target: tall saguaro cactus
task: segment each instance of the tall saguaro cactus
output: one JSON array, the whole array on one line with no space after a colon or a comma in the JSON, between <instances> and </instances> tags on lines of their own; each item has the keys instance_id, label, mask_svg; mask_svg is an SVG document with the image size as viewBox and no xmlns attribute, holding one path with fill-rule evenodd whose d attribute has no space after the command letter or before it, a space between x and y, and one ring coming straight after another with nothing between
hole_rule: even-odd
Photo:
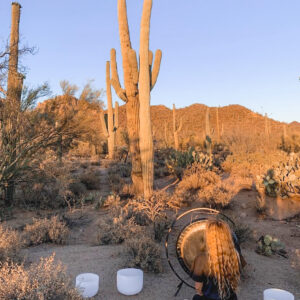
<instances>
[{"instance_id":1,"label":"tall saguaro cactus","mask_svg":"<svg viewBox=\"0 0 300 300\"><path fill-rule=\"evenodd\" d=\"M115 155L116 132L118 128L118 102L115 102L115 114L114 114L112 102L111 86L110 69L110 63L108 60L106 63L106 83L107 105L107 127L105 121L103 112L101 112L101 122L104 133L108 140L108 149L109 159L114 159Z\"/></svg>"},{"instance_id":2,"label":"tall saguaro cactus","mask_svg":"<svg viewBox=\"0 0 300 300\"><path fill-rule=\"evenodd\" d=\"M127 129L129 138L130 151L132 163L132 173L131 175L134 187L136 193L144 194L147 198L152 193L153 185L153 141L151 129L150 108L150 92L156 83L159 72L162 53L160 49L156 51L153 67L152 68L153 55L149 48L150 21L152 5L152 0L144 0L140 32L140 65L138 66L136 52L131 48L131 44L127 16L126 0L118 0L118 11L119 31L123 66L124 82L124 90L121 86L117 72L116 55L115 49L111 49L111 69L112 77L111 82L117 94L126 104Z\"/></svg>"},{"instance_id":3,"label":"tall saguaro cactus","mask_svg":"<svg viewBox=\"0 0 300 300\"><path fill-rule=\"evenodd\" d=\"M10 163L14 162L17 154L16 152L18 140L18 136L16 130L15 125L17 121L20 108L21 95L23 84L23 75L18 72L19 37L19 29L21 5L13 1L12 5L11 20L11 27L9 51L8 76L7 83L6 102L5 100L6 111L9 112L9 117L5 116L2 121L1 130L2 143L6 149L5 150L9 155ZM5 188L5 205L11 205L13 199L14 189L14 181L7 182Z\"/></svg>"},{"instance_id":4,"label":"tall saguaro cactus","mask_svg":"<svg viewBox=\"0 0 300 300\"><path fill-rule=\"evenodd\" d=\"M208 154L211 155L212 151L212 142L211 137L210 120L210 109L208 106L206 111L205 118L205 147Z\"/></svg>"},{"instance_id":5,"label":"tall saguaro cactus","mask_svg":"<svg viewBox=\"0 0 300 300\"><path fill-rule=\"evenodd\" d=\"M219 109L217 106L216 111L216 121L217 137L217 142L219 145L220 141L220 133L219 118Z\"/></svg>"},{"instance_id":6,"label":"tall saguaro cactus","mask_svg":"<svg viewBox=\"0 0 300 300\"><path fill-rule=\"evenodd\" d=\"M19 102L21 98L21 94L23 82L23 75L18 72L18 63L19 41L19 28L20 20L21 4L14 2L12 3L11 20L11 28L10 37L9 56L8 74L7 87L7 100L11 102Z\"/></svg>"},{"instance_id":7,"label":"tall saguaro cactus","mask_svg":"<svg viewBox=\"0 0 300 300\"><path fill-rule=\"evenodd\" d=\"M179 150L179 137L178 135L179 133L182 129L183 124L182 123L182 118L180 118L180 122L178 127L177 128L176 121L176 108L174 103L173 106L173 111L172 109L173 115L173 129L174 141L174 145L176 150Z\"/></svg>"}]
</instances>

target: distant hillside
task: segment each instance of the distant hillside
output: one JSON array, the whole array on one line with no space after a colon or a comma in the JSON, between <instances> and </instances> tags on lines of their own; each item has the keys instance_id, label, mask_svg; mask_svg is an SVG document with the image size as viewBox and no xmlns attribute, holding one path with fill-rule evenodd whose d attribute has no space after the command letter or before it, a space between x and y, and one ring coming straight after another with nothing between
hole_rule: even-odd
<instances>
[{"instance_id":1,"label":"distant hillside","mask_svg":"<svg viewBox=\"0 0 300 300\"><path fill-rule=\"evenodd\" d=\"M223 107L219 107L219 125L221 135L229 135L233 133L241 133L245 135L252 135L261 136L265 134L265 129L266 119L265 117L246 108L240 105L231 105ZM192 138L203 139L205 132L205 117L207 106L199 103L183 108L176 109L177 123L178 125L182 117L183 127L179 135L181 139L185 140L194 137ZM151 112L153 128L153 132L156 140L165 140L165 125L167 128L167 139L171 142L173 141L172 130L173 126L172 115L172 110L163 105L151 106ZM286 124L287 135L300 134L300 122L295 122L288 124L273 120L274 119L267 118L270 136L274 138L279 138L283 135L284 129L284 124ZM213 132L213 136L216 136L216 115L217 107L210 107L210 125ZM125 107L124 105L120 107L119 114L119 121L120 127L124 129L126 125L126 114Z\"/></svg>"}]
</instances>

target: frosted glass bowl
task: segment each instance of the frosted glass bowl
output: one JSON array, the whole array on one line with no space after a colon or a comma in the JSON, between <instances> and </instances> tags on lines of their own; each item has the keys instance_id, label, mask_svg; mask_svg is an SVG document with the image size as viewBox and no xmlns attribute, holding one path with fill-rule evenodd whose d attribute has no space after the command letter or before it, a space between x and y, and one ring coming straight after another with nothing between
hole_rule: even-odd
<instances>
[{"instance_id":1,"label":"frosted glass bowl","mask_svg":"<svg viewBox=\"0 0 300 300\"><path fill-rule=\"evenodd\" d=\"M122 269L117 272L117 288L120 293L124 295L129 295L127 296L134 295L140 293L143 287L143 271L139 269L131 268L125 268L127 269Z\"/></svg>"},{"instance_id":2,"label":"frosted glass bowl","mask_svg":"<svg viewBox=\"0 0 300 300\"><path fill-rule=\"evenodd\" d=\"M295 299L293 295L289 292L284 290L278 289L266 289L264 292L264 300L293 300Z\"/></svg>"},{"instance_id":3,"label":"frosted glass bowl","mask_svg":"<svg viewBox=\"0 0 300 300\"><path fill-rule=\"evenodd\" d=\"M76 278L76 287L79 291L81 295L85 298L93 297L94 296L98 293L99 287L99 277L97 274L91 273L81 273L83 274L79 274Z\"/></svg>"}]
</instances>

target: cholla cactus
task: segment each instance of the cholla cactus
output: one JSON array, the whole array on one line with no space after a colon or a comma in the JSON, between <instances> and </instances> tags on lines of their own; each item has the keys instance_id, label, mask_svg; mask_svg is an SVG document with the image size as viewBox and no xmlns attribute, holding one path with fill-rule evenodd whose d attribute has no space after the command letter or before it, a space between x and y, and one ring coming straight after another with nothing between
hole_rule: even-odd
<instances>
[{"instance_id":1,"label":"cholla cactus","mask_svg":"<svg viewBox=\"0 0 300 300\"><path fill-rule=\"evenodd\" d=\"M270 235L264 235L266 236L261 236L259 240L258 240L256 252L263 255L267 256L271 256L273 254L278 254L284 256L286 255L286 251L284 250L285 246L279 239L275 238Z\"/></svg>"},{"instance_id":2,"label":"cholla cactus","mask_svg":"<svg viewBox=\"0 0 300 300\"><path fill-rule=\"evenodd\" d=\"M299 156L295 156L297 155L293 153L288 156L287 161L281 162L276 166L269 170L265 176L256 176L259 182L259 186L261 181L265 187L265 191L267 195L274 197L279 196L283 198L296 196L300 196L300 161Z\"/></svg>"}]
</instances>

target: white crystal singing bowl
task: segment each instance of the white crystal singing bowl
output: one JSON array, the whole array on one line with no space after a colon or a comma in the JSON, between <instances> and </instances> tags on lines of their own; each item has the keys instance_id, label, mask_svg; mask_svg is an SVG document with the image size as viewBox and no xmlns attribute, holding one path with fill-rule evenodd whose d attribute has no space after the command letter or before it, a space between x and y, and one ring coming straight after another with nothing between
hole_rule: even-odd
<instances>
[{"instance_id":1,"label":"white crystal singing bowl","mask_svg":"<svg viewBox=\"0 0 300 300\"><path fill-rule=\"evenodd\" d=\"M141 291L143 287L143 271L139 269L131 268L125 268L127 269L122 269L117 272L117 288L120 293L124 295L135 295L141 292Z\"/></svg>"}]
</instances>

